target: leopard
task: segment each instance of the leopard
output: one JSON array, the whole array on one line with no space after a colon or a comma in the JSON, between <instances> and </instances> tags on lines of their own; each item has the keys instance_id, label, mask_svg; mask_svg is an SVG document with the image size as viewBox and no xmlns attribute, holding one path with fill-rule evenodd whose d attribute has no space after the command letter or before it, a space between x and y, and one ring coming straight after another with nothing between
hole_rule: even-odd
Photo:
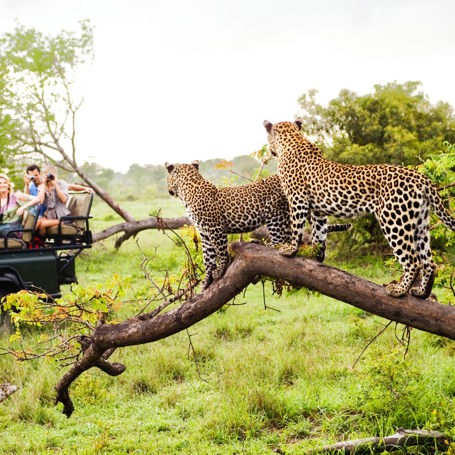
<instances>
[{"instance_id":1,"label":"leopard","mask_svg":"<svg viewBox=\"0 0 455 455\"><path fill-rule=\"evenodd\" d=\"M268 244L273 247L289 243L291 236L288 201L282 190L280 178L275 174L244 185L218 187L203 177L199 170L199 161L196 160L189 164L175 164L165 163L168 172L167 181L169 195L178 198L183 202L188 216L198 231L201 238L205 276L201 289L206 289L215 281L223 276L230 262L228 251L228 234L242 234L251 232L264 225L267 229L269 234ZM328 232L338 232L347 230L352 226L348 223L327 225L326 219L310 219L314 232L325 228ZM317 249L316 257L321 263L324 259L325 244Z\"/></svg>"},{"instance_id":2,"label":"leopard","mask_svg":"<svg viewBox=\"0 0 455 455\"><path fill-rule=\"evenodd\" d=\"M291 241L280 249L281 255L290 256L295 254L302 235L304 225L310 211L317 217L330 216L347 218L364 214L373 214L378 222L385 237L403 271L402 277L385 285L385 292L393 297L401 297L408 294L424 299L429 298L434 282L436 269L430 246L430 210L434 211L445 226L455 231L455 219L445 207L436 187L426 176L412 168L390 164L349 165L329 160L324 157L321 149L307 139L301 132L302 121L272 123L266 120L262 123L266 130L270 154L278 160L278 172L283 190L289 202L291 225ZM323 228L313 234L315 241L324 242L327 231Z\"/></svg>"}]
</instances>

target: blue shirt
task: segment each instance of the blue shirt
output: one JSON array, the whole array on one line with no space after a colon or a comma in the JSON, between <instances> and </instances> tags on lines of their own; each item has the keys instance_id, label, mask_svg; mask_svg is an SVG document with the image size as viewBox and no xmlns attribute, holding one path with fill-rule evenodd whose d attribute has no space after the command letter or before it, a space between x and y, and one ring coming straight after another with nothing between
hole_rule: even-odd
<instances>
[{"instance_id":1,"label":"blue shirt","mask_svg":"<svg viewBox=\"0 0 455 455\"><path fill-rule=\"evenodd\" d=\"M30 195L35 196L39 195L38 194L38 186L33 182L35 181L31 181L29 184L29 191Z\"/></svg>"},{"instance_id":2,"label":"blue shirt","mask_svg":"<svg viewBox=\"0 0 455 455\"><path fill-rule=\"evenodd\" d=\"M36 185L34 181L31 181L29 184L29 191L30 195L34 196L38 196L39 191L39 187ZM38 216L41 217L42 217L46 209L46 206L43 204L42 203L39 207Z\"/></svg>"}]
</instances>

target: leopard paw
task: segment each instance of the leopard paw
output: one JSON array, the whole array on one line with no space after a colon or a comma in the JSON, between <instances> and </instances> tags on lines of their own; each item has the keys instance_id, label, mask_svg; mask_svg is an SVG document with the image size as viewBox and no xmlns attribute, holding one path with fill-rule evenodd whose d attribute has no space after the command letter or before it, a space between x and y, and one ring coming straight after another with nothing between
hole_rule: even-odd
<instances>
[{"instance_id":1,"label":"leopard paw","mask_svg":"<svg viewBox=\"0 0 455 455\"><path fill-rule=\"evenodd\" d=\"M410 290L409 293L414 296L422 299L426 299L430 296L431 292L434 282L435 278L435 273L433 269L430 273L416 280Z\"/></svg>"},{"instance_id":2,"label":"leopard paw","mask_svg":"<svg viewBox=\"0 0 455 455\"><path fill-rule=\"evenodd\" d=\"M290 244L284 244L279 247L279 253L284 256L293 256L297 253L297 249L293 246Z\"/></svg>"},{"instance_id":3,"label":"leopard paw","mask_svg":"<svg viewBox=\"0 0 455 455\"><path fill-rule=\"evenodd\" d=\"M407 290L403 288L403 286L399 284L401 283L392 282L386 286L385 290L387 294L393 297L401 297L407 293Z\"/></svg>"}]
</instances>

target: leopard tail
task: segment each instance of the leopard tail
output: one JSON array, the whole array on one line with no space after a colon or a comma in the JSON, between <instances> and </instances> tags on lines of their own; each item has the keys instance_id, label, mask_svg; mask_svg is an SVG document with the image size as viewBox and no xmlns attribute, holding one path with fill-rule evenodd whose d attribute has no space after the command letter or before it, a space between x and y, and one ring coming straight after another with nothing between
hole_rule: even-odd
<instances>
[{"instance_id":1,"label":"leopard tail","mask_svg":"<svg viewBox=\"0 0 455 455\"><path fill-rule=\"evenodd\" d=\"M327 232L329 233L334 232L340 232L349 230L352 226L350 223L346 223L344 224L330 224L327 226L328 230Z\"/></svg>"},{"instance_id":2,"label":"leopard tail","mask_svg":"<svg viewBox=\"0 0 455 455\"><path fill-rule=\"evenodd\" d=\"M428 200L429 200L433 210L435 213L444 224L446 226L455 232L455 217L451 216L447 209L444 207L442 199L437 190L435 186L430 186L428 193Z\"/></svg>"}]
</instances>

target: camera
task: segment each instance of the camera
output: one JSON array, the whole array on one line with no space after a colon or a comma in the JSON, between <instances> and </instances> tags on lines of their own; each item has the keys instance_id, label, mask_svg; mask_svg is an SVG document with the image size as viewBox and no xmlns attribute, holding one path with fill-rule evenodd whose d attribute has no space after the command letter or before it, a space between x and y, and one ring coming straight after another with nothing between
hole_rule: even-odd
<instances>
[{"instance_id":1,"label":"camera","mask_svg":"<svg viewBox=\"0 0 455 455\"><path fill-rule=\"evenodd\" d=\"M32 181L34 181L36 177L33 175L31 176L29 176L29 180Z\"/></svg>"},{"instance_id":2,"label":"camera","mask_svg":"<svg viewBox=\"0 0 455 455\"><path fill-rule=\"evenodd\" d=\"M51 181L55 180L55 175L54 175L50 173L51 174L47 174L46 179L46 181Z\"/></svg>"}]
</instances>

